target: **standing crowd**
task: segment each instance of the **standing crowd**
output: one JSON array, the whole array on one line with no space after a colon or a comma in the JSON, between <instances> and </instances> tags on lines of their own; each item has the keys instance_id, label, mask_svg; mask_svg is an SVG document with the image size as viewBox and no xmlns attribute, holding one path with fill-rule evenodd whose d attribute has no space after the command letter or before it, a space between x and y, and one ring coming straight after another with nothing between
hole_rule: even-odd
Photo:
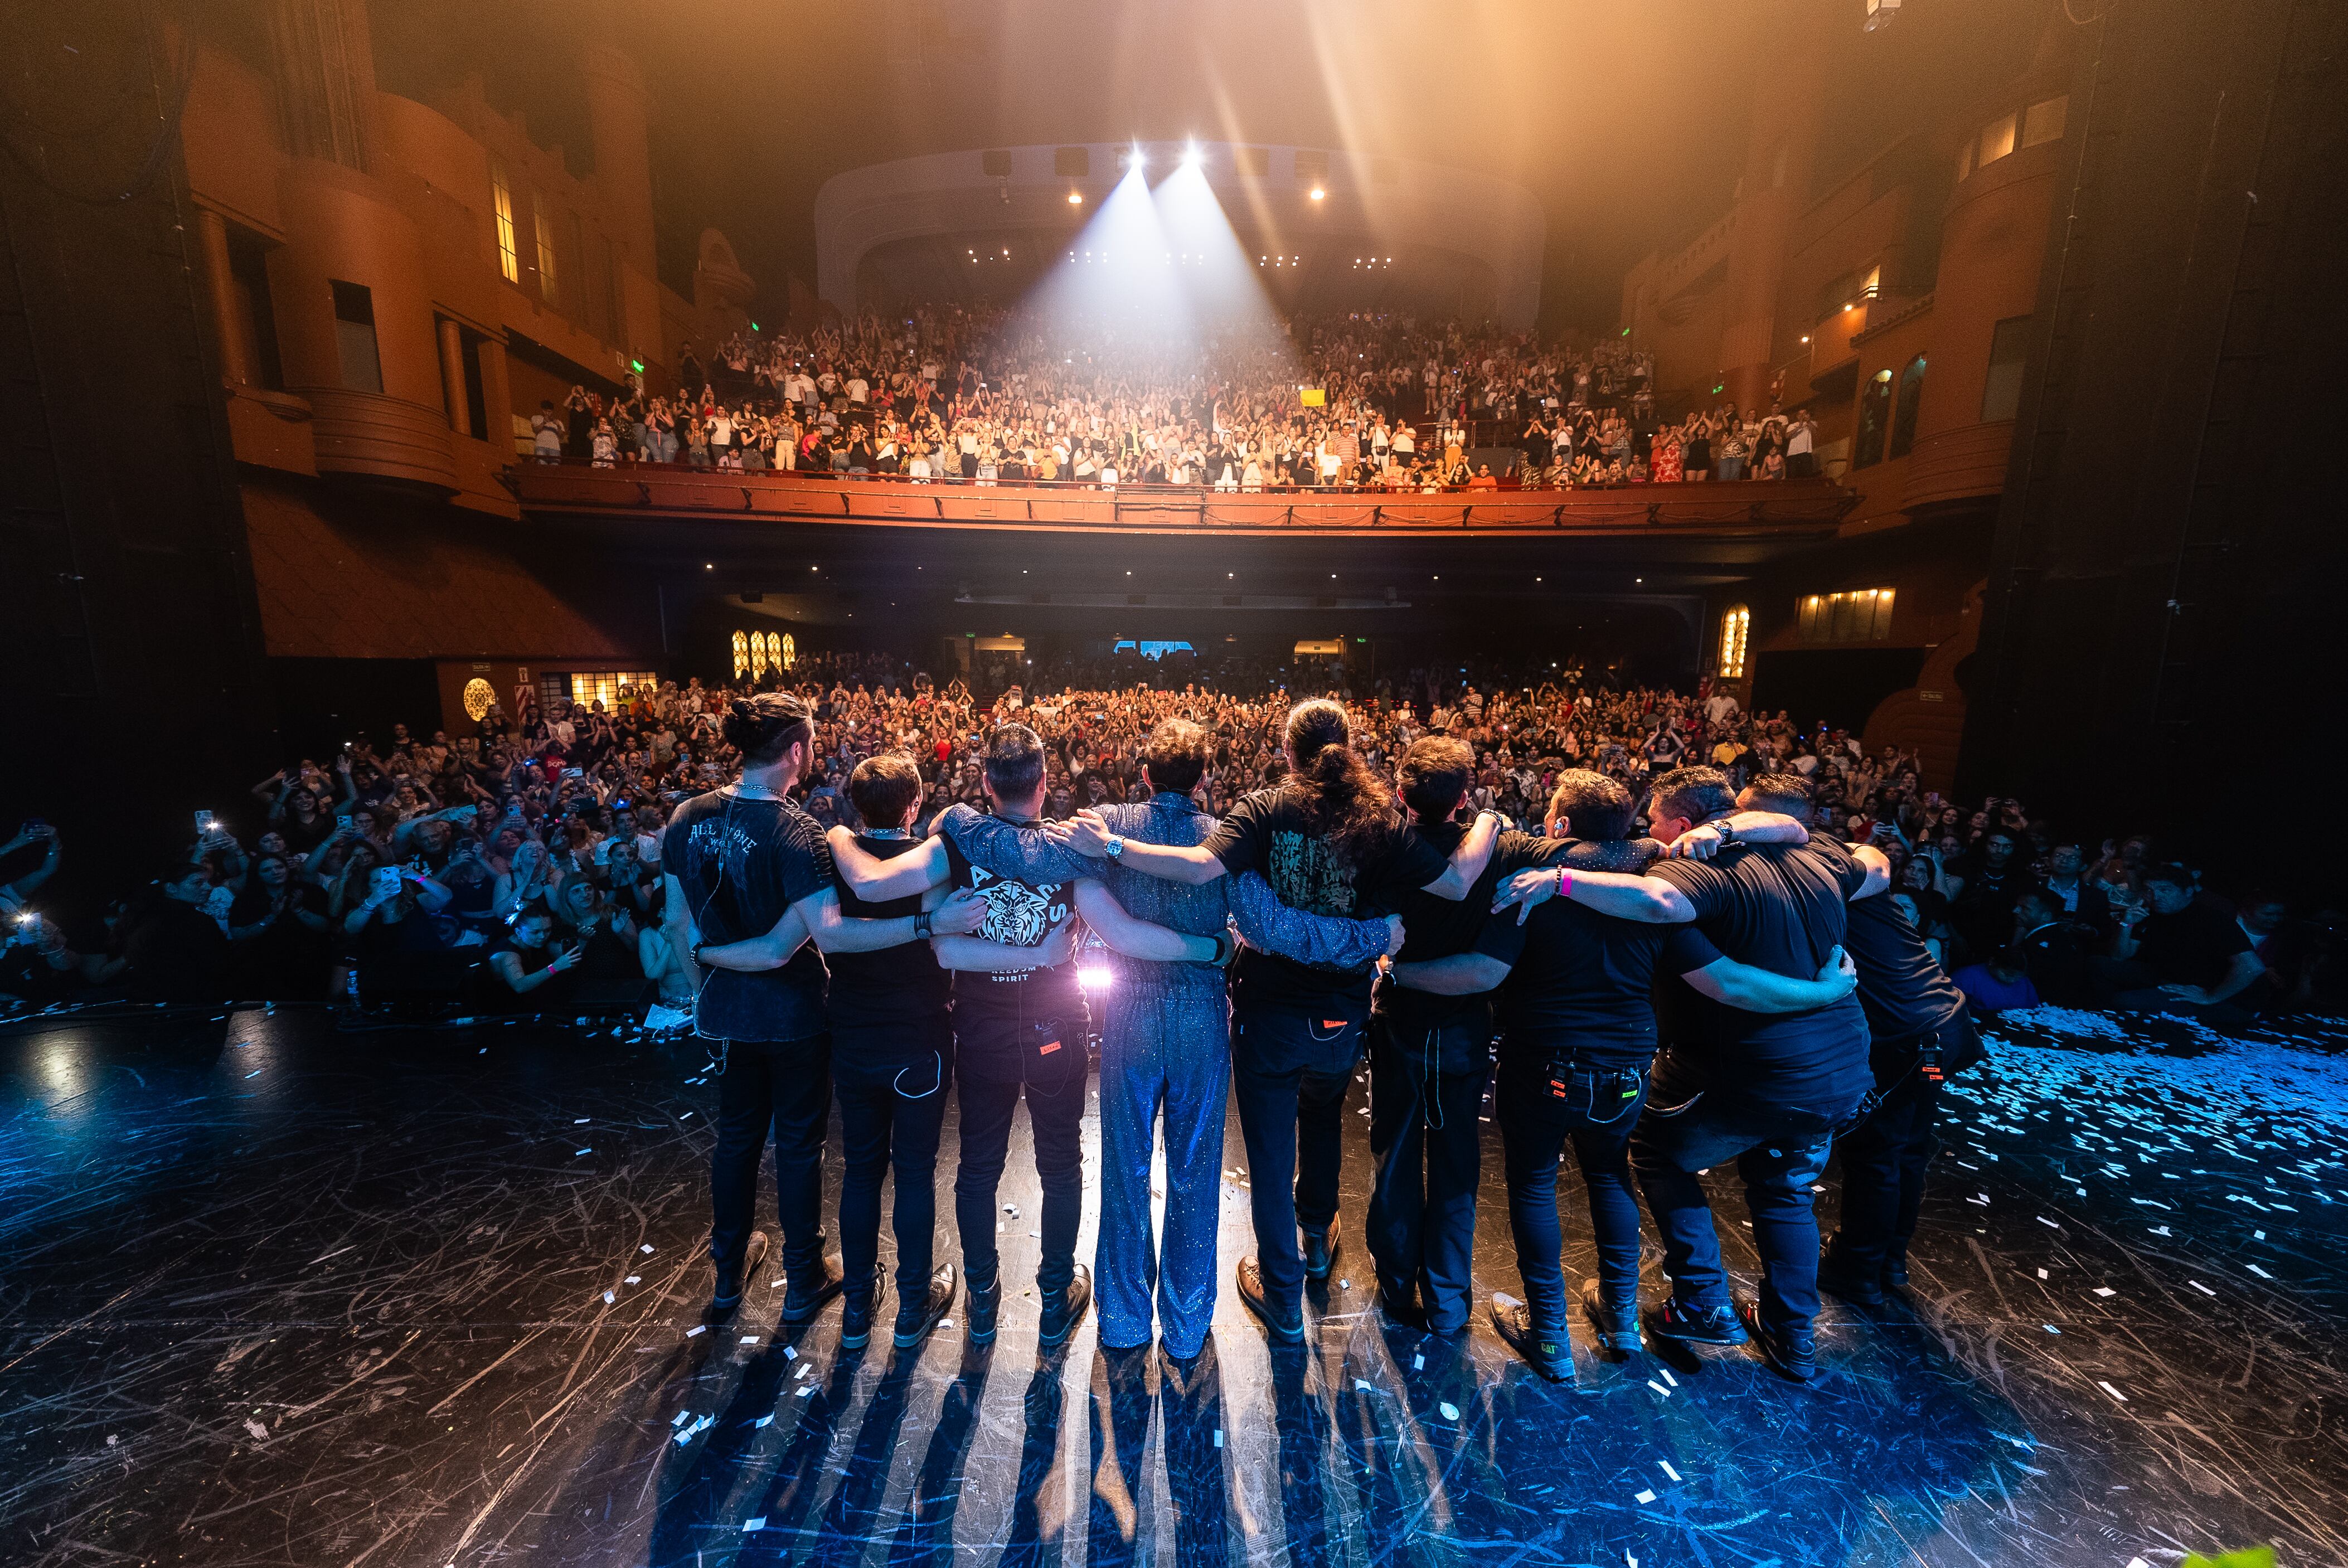
<instances>
[{"instance_id":1,"label":"standing crowd","mask_svg":"<svg viewBox=\"0 0 2348 1568\"><path fill-rule=\"evenodd\" d=\"M804 334L732 335L705 358L690 344L679 346L675 390L654 394L635 377L610 397L576 385L560 407L548 398L530 420L536 460L609 467L636 463L978 482L1179 485L1223 490L1560 488L1815 475L1816 425L1806 409L1741 410L1732 402L1658 414L1651 356L1619 344L1542 344L1531 334L1374 314L1290 319L1277 334L1230 325L1165 334L1058 313L922 309L901 319L865 315Z\"/></svg>"}]
</instances>

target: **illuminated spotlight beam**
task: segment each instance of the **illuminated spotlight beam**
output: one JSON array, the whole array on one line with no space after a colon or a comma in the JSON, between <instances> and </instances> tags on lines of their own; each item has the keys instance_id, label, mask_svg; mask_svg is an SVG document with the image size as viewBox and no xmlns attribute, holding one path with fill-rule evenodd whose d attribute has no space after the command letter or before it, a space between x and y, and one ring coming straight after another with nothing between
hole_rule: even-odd
<instances>
[{"instance_id":1,"label":"illuminated spotlight beam","mask_svg":"<svg viewBox=\"0 0 2348 1568\"><path fill-rule=\"evenodd\" d=\"M1155 328L1181 328L1189 321L1189 300L1165 259L1169 248L1140 162L1134 161L1074 237L1064 242L1058 264L1048 269L1025 302L1032 308L1066 322L1093 322L1107 317L1139 315Z\"/></svg>"},{"instance_id":2,"label":"illuminated spotlight beam","mask_svg":"<svg viewBox=\"0 0 2348 1568\"><path fill-rule=\"evenodd\" d=\"M1167 248L1177 257L1176 276L1189 299L1194 319L1216 321L1252 335L1261 331L1268 340L1284 340L1256 257L1241 244L1201 164L1187 160L1156 186L1151 193Z\"/></svg>"}]
</instances>

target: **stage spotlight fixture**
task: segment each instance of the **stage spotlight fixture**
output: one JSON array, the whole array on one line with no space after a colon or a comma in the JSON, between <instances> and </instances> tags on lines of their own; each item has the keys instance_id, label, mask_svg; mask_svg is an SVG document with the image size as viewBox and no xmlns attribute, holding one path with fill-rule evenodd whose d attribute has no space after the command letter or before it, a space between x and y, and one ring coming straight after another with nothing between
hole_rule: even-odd
<instances>
[{"instance_id":1,"label":"stage spotlight fixture","mask_svg":"<svg viewBox=\"0 0 2348 1568\"><path fill-rule=\"evenodd\" d=\"M1083 196L1079 191L1070 190L1066 199L1068 203L1072 205L1081 205L1083 201Z\"/></svg>"},{"instance_id":2,"label":"stage spotlight fixture","mask_svg":"<svg viewBox=\"0 0 2348 1568\"><path fill-rule=\"evenodd\" d=\"M1202 164L1203 155L1195 143L1191 143L1187 147L1181 161L1183 167L1196 169Z\"/></svg>"},{"instance_id":3,"label":"stage spotlight fixture","mask_svg":"<svg viewBox=\"0 0 2348 1568\"><path fill-rule=\"evenodd\" d=\"M1323 188L1316 185L1310 190L1309 196L1312 201L1319 201L1324 199L1325 191Z\"/></svg>"}]
</instances>

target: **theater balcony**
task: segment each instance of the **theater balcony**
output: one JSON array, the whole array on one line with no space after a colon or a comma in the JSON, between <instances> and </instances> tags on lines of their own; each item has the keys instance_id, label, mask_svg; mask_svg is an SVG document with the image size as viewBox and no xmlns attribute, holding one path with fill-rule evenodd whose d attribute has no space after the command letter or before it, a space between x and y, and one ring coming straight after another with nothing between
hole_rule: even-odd
<instances>
[{"instance_id":1,"label":"theater balcony","mask_svg":"<svg viewBox=\"0 0 2348 1568\"><path fill-rule=\"evenodd\" d=\"M609 469L525 464L510 476L524 518L542 521L581 520L654 525L682 521L734 522L750 530L795 523L853 528L1317 538L1509 536L1666 537L1767 542L1788 546L1830 538L1858 498L1827 479L1566 490L1453 489L1432 493L1360 490L1232 491L1186 487L1002 484L636 467Z\"/></svg>"}]
</instances>

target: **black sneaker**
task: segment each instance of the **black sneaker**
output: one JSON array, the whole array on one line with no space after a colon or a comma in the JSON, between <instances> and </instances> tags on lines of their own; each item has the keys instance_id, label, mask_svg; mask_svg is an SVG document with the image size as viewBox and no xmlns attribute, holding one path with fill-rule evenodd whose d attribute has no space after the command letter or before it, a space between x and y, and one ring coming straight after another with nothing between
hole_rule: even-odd
<instances>
[{"instance_id":1,"label":"black sneaker","mask_svg":"<svg viewBox=\"0 0 2348 1568\"><path fill-rule=\"evenodd\" d=\"M1850 1305L1865 1308L1879 1308L1886 1305L1881 1282L1882 1270L1864 1273L1843 1266L1830 1250L1821 1256L1817 1280L1818 1289Z\"/></svg>"},{"instance_id":2,"label":"black sneaker","mask_svg":"<svg viewBox=\"0 0 2348 1568\"><path fill-rule=\"evenodd\" d=\"M1251 1254L1241 1258L1236 1266L1235 1278L1237 1291L1244 1305L1258 1317L1275 1340L1289 1344L1301 1343L1304 1337L1301 1317L1293 1322L1279 1317L1267 1299L1258 1258Z\"/></svg>"},{"instance_id":3,"label":"black sneaker","mask_svg":"<svg viewBox=\"0 0 2348 1568\"><path fill-rule=\"evenodd\" d=\"M1038 1344L1045 1348L1054 1348L1065 1343L1087 1312L1092 1300L1092 1282L1087 1266L1076 1263L1069 1284L1063 1289L1045 1297L1038 1330Z\"/></svg>"},{"instance_id":4,"label":"black sneaker","mask_svg":"<svg viewBox=\"0 0 2348 1568\"><path fill-rule=\"evenodd\" d=\"M1727 1346L1746 1344L1749 1336L1734 1305L1725 1305L1707 1309L1693 1308L1673 1295L1653 1314L1653 1329L1658 1336L1679 1342Z\"/></svg>"},{"instance_id":5,"label":"black sneaker","mask_svg":"<svg viewBox=\"0 0 2348 1568\"><path fill-rule=\"evenodd\" d=\"M749 1279L754 1277L767 1254L770 1245L768 1237L763 1232L754 1232L747 1242L742 1265L730 1273L720 1267L710 1303L711 1313L719 1315L730 1315L740 1305Z\"/></svg>"},{"instance_id":6,"label":"black sneaker","mask_svg":"<svg viewBox=\"0 0 2348 1568\"><path fill-rule=\"evenodd\" d=\"M999 1270L996 1277L983 1287L973 1280L969 1283L966 1305L968 1336L971 1342L983 1345L991 1343L995 1338L1001 1298L1001 1283Z\"/></svg>"},{"instance_id":7,"label":"black sneaker","mask_svg":"<svg viewBox=\"0 0 2348 1568\"><path fill-rule=\"evenodd\" d=\"M810 1322L831 1298L840 1294L845 1284L845 1277L837 1260L828 1257L821 1260L811 1279L804 1274L794 1275L789 1279L779 1317L783 1326L798 1326Z\"/></svg>"},{"instance_id":8,"label":"black sneaker","mask_svg":"<svg viewBox=\"0 0 2348 1568\"><path fill-rule=\"evenodd\" d=\"M1581 1295L1581 1303L1602 1348L1612 1354L1626 1355L1642 1352L1644 1348L1640 1319L1641 1305L1636 1294L1611 1301L1604 1296L1600 1280L1586 1280Z\"/></svg>"},{"instance_id":9,"label":"black sneaker","mask_svg":"<svg viewBox=\"0 0 2348 1568\"><path fill-rule=\"evenodd\" d=\"M957 1275L954 1264L945 1263L933 1270L925 1297L918 1304L901 1298L892 1341L896 1349L910 1349L920 1344L953 1308Z\"/></svg>"},{"instance_id":10,"label":"black sneaker","mask_svg":"<svg viewBox=\"0 0 2348 1568\"><path fill-rule=\"evenodd\" d=\"M1495 1295L1489 1307L1492 1322L1503 1339L1541 1376L1552 1383L1570 1383L1575 1379L1570 1344L1562 1328L1534 1324L1529 1305L1519 1302L1508 1302Z\"/></svg>"},{"instance_id":11,"label":"black sneaker","mask_svg":"<svg viewBox=\"0 0 2348 1568\"><path fill-rule=\"evenodd\" d=\"M868 1289L845 1291L839 1343L843 1349L860 1350L870 1343L877 1308L887 1294L887 1278L876 1269Z\"/></svg>"},{"instance_id":12,"label":"black sneaker","mask_svg":"<svg viewBox=\"0 0 2348 1568\"><path fill-rule=\"evenodd\" d=\"M1739 1299L1737 1314L1767 1362L1782 1375L1793 1381L1807 1382L1817 1375L1815 1336L1808 1327L1772 1330L1761 1320L1757 1304L1750 1299Z\"/></svg>"},{"instance_id":13,"label":"black sneaker","mask_svg":"<svg viewBox=\"0 0 2348 1568\"><path fill-rule=\"evenodd\" d=\"M1322 1281L1328 1277L1340 1249L1339 1226L1337 1219L1334 1217L1324 1231L1302 1230L1301 1234L1304 1274L1310 1280Z\"/></svg>"}]
</instances>

